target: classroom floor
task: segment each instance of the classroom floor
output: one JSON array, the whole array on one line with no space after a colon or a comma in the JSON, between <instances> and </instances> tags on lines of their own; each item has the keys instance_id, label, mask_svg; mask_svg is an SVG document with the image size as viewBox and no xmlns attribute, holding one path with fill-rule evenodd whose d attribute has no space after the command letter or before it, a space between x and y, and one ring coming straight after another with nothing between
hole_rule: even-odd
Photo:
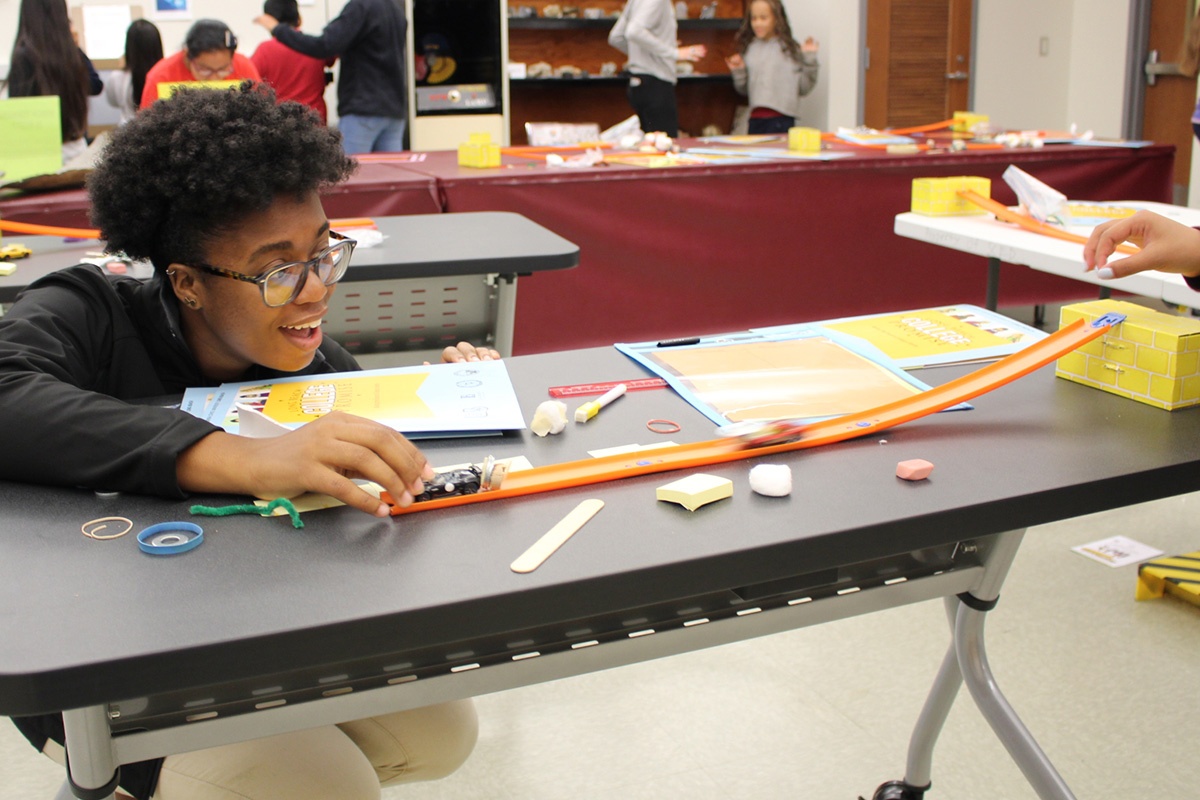
<instances>
[{"instance_id":1,"label":"classroom floor","mask_svg":"<svg viewBox=\"0 0 1200 800\"><path fill-rule=\"evenodd\" d=\"M942 603L929 602L691 654L477 698L482 733L474 754L461 770L440 782L384 790L384 800L674 800L814 800L868 798L880 782L902 777L908 738L948 642ZM1080 800L1200 797L1200 769L1195 722L1200 706L1200 609L1171 597L1135 603L1136 567L1110 568L1070 551L1071 547L1120 534L1173 554L1200 550L1200 492L1029 529L987 628L987 652L1001 688ZM963 690L935 750L930 800L1031 800L1035 795ZM11 725L0 723L0 800L51 799L63 779L61 770L29 748Z\"/></svg>"}]
</instances>

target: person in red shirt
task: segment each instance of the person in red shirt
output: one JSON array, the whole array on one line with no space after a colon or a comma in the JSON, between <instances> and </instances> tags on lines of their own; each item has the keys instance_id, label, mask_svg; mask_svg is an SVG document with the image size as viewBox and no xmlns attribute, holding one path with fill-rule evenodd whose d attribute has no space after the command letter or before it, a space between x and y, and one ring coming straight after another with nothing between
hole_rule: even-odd
<instances>
[{"instance_id":1,"label":"person in red shirt","mask_svg":"<svg viewBox=\"0 0 1200 800\"><path fill-rule=\"evenodd\" d=\"M145 109L159 99L158 84L176 82L243 80L261 81L261 76L251 60L235 52L237 47L237 38L224 22L210 19L203 19L195 22L187 32L183 50L161 60L147 73L139 107Z\"/></svg>"},{"instance_id":2,"label":"person in red shirt","mask_svg":"<svg viewBox=\"0 0 1200 800\"><path fill-rule=\"evenodd\" d=\"M327 61L301 54L273 38L261 43L250 58L264 81L273 86L280 101L293 100L313 108L319 115L323 123L327 123L327 109L324 97L325 88L332 77L326 71L337 59L332 58ZM273 17L281 23L299 29L301 22L297 0L265 0L263 7L264 13Z\"/></svg>"}]
</instances>

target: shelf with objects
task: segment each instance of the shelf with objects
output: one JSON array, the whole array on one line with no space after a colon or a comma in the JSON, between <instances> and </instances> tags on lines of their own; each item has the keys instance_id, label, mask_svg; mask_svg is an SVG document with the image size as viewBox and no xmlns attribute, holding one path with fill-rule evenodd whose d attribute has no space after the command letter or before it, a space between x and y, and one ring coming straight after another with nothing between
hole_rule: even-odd
<instances>
[{"instance_id":1,"label":"shelf with objects","mask_svg":"<svg viewBox=\"0 0 1200 800\"><path fill-rule=\"evenodd\" d=\"M625 4L623 0L592 0L569 6L542 0L508 0L508 43L510 102L510 139L513 144L526 144L525 122L597 123L602 131L633 115L626 93L628 79L622 72L626 55L608 45L608 34ZM736 108L745 101L734 90L725 58L737 52L734 38L744 16L744 0L691 0L675 3L681 45L705 45L708 54L696 63L681 62L677 91L681 134L699 135L731 132Z\"/></svg>"}]
</instances>

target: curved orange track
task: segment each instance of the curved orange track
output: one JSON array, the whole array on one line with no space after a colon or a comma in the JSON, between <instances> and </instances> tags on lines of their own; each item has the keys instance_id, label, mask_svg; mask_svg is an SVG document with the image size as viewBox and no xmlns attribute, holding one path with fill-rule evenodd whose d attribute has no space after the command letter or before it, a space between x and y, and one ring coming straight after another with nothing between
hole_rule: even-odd
<instances>
[{"instance_id":1,"label":"curved orange track","mask_svg":"<svg viewBox=\"0 0 1200 800\"><path fill-rule=\"evenodd\" d=\"M508 474L500 489L416 503L404 509L392 504L393 516L496 500L662 472L705 466L814 447L869 435L942 410L975 397L1024 376L1107 332L1109 324L1089 325L1079 320L1014 354L947 383L924 392L868 410L810 424L804 428L798 440L780 444L749 448L738 439L723 438L635 454L624 454L554 464ZM391 505L392 500L385 492L382 498Z\"/></svg>"}]
</instances>

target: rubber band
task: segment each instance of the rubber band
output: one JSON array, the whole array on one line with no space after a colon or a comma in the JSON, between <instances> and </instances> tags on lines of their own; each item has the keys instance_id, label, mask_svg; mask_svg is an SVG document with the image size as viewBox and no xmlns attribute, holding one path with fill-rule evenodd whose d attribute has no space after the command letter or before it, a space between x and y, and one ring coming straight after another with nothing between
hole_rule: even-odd
<instances>
[{"instance_id":1,"label":"rubber band","mask_svg":"<svg viewBox=\"0 0 1200 800\"><path fill-rule=\"evenodd\" d=\"M155 524L141 531L137 536L139 547L142 551L152 555L172 555L186 552L199 546L203 541L203 529L199 526L188 522L174 521Z\"/></svg>"},{"instance_id":2,"label":"rubber band","mask_svg":"<svg viewBox=\"0 0 1200 800\"><path fill-rule=\"evenodd\" d=\"M109 516L95 519L85 522L81 527L81 532L88 537L97 540L109 540L119 538L127 534L132 530L133 522L127 517ZM90 526L100 523L106 523L108 522L122 522L126 524L126 528L118 533L101 535L95 532L109 527L105 524L101 524L94 529L90 529Z\"/></svg>"},{"instance_id":3,"label":"rubber band","mask_svg":"<svg viewBox=\"0 0 1200 800\"><path fill-rule=\"evenodd\" d=\"M255 514L261 516L271 516L273 511L278 508L282 508L287 512L291 519L293 527L297 529L305 527L299 512L290 500L281 497L271 501L264 506L254 504L234 505L222 507L212 507L200 505L192 505L189 510L194 515L212 516L216 517L240 514Z\"/></svg>"},{"instance_id":4,"label":"rubber band","mask_svg":"<svg viewBox=\"0 0 1200 800\"><path fill-rule=\"evenodd\" d=\"M663 419L651 419L646 423L646 427L652 432L662 434L673 434L681 431L681 425L671 420Z\"/></svg>"}]
</instances>

